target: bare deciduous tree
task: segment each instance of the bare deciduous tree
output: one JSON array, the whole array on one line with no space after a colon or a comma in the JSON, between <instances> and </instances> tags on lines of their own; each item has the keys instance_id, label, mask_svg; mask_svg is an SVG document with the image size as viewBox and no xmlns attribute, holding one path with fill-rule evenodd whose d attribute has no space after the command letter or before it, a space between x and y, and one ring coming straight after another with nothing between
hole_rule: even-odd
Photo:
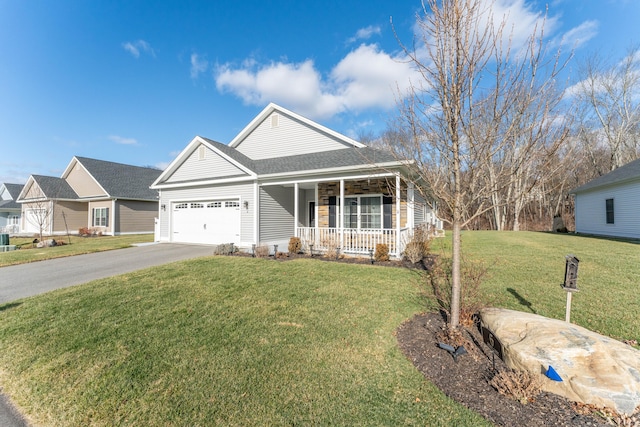
<instances>
[{"instance_id":1,"label":"bare deciduous tree","mask_svg":"<svg viewBox=\"0 0 640 427\"><path fill-rule=\"evenodd\" d=\"M421 182L427 183L428 189L448 210L452 231L452 282L450 327L456 329L459 323L461 284L461 229L474 219L497 206L503 206L507 201L492 198L495 193L510 188L522 197L532 186L528 175L541 158L532 154L547 151L551 154L556 150L564 131L557 132L558 140L547 133L561 127L551 114L559 99L553 87L553 80L560 68L556 56L549 63L545 62L541 28L535 28L525 46L512 46L509 37L505 37L505 20L501 18L494 22L491 3L480 0L425 0L417 24L420 32L418 42L411 47L403 46L406 54L421 75L421 81L412 83L410 94L400 103L401 133L405 137L393 141L390 148L400 156L415 160L416 170Z\"/></svg>"},{"instance_id":2,"label":"bare deciduous tree","mask_svg":"<svg viewBox=\"0 0 640 427\"><path fill-rule=\"evenodd\" d=\"M579 82L572 87L570 93L574 96L579 119L578 133L582 146L591 162L594 176L602 175L640 157L640 50L631 47L623 60L612 64L604 60L598 55L591 56L582 63L579 72ZM608 154L607 162L603 165L602 158L604 153Z\"/></svg>"}]
</instances>

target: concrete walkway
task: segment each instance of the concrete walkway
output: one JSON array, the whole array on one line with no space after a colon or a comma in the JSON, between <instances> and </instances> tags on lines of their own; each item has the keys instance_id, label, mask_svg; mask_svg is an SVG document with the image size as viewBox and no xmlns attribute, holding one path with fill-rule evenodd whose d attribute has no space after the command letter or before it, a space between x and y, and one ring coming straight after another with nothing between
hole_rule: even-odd
<instances>
[{"instance_id":1,"label":"concrete walkway","mask_svg":"<svg viewBox=\"0 0 640 427\"><path fill-rule=\"evenodd\" d=\"M209 246L180 245L164 243L144 245L122 249L36 262L0 268L0 305L31 296L100 279L172 262L205 256L213 255L213 248ZM29 425L4 395L0 394L0 427L25 427Z\"/></svg>"}]
</instances>

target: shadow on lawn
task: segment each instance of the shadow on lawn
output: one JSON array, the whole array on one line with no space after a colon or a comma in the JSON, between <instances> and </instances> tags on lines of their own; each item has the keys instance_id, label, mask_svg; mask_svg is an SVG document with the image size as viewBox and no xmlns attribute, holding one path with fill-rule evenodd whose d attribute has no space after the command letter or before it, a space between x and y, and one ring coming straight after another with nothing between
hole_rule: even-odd
<instances>
[{"instance_id":1,"label":"shadow on lawn","mask_svg":"<svg viewBox=\"0 0 640 427\"><path fill-rule=\"evenodd\" d=\"M19 306L23 303L21 302L13 302L1 305L0 306L0 312L3 311L5 311Z\"/></svg>"},{"instance_id":2,"label":"shadow on lawn","mask_svg":"<svg viewBox=\"0 0 640 427\"><path fill-rule=\"evenodd\" d=\"M532 307L532 306L531 302L526 299L521 295L515 289L511 288L507 288L507 291L513 295L518 301L519 303L529 309L533 314L537 314L535 310Z\"/></svg>"}]
</instances>

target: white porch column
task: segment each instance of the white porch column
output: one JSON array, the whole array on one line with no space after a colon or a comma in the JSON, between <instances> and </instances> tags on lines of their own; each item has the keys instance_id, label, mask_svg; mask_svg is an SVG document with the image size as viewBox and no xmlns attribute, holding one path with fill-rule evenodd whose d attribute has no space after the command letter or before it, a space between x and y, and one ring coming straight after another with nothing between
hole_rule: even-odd
<instances>
[{"instance_id":1,"label":"white porch column","mask_svg":"<svg viewBox=\"0 0 640 427\"><path fill-rule=\"evenodd\" d=\"M299 220L299 186L298 182L295 182L294 185L294 236L299 237L299 232L298 228Z\"/></svg>"},{"instance_id":2,"label":"white porch column","mask_svg":"<svg viewBox=\"0 0 640 427\"><path fill-rule=\"evenodd\" d=\"M253 207L254 205L253 214L253 230L254 232L253 243L257 245L259 244L259 186L257 180L254 184L253 193L254 198Z\"/></svg>"},{"instance_id":3,"label":"white porch column","mask_svg":"<svg viewBox=\"0 0 640 427\"><path fill-rule=\"evenodd\" d=\"M340 243L340 247L344 249L344 191L344 179L340 179L340 208L338 213L339 217L339 223Z\"/></svg>"},{"instance_id":4,"label":"white porch column","mask_svg":"<svg viewBox=\"0 0 640 427\"><path fill-rule=\"evenodd\" d=\"M414 185L412 182L408 182L407 187L408 185L407 192L407 226L413 229L415 225L415 204Z\"/></svg>"},{"instance_id":5,"label":"white porch column","mask_svg":"<svg viewBox=\"0 0 640 427\"><path fill-rule=\"evenodd\" d=\"M401 238L400 240L401 224L401 188L400 175L396 174L395 190L396 202L396 256L400 258L400 244Z\"/></svg>"}]
</instances>

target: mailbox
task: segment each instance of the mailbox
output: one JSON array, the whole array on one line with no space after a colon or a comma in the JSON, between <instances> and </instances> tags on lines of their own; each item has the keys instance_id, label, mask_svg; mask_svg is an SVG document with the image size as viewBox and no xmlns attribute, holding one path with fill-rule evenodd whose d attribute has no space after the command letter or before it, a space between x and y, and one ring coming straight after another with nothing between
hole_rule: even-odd
<instances>
[{"instance_id":1,"label":"mailbox","mask_svg":"<svg viewBox=\"0 0 640 427\"><path fill-rule=\"evenodd\" d=\"M562 286L565 291L574 292L578 291L577 286L577 281L579 260L573 255L568 255L566 257L565 277L564 282Z\"/></svg>"}]
</instances>

